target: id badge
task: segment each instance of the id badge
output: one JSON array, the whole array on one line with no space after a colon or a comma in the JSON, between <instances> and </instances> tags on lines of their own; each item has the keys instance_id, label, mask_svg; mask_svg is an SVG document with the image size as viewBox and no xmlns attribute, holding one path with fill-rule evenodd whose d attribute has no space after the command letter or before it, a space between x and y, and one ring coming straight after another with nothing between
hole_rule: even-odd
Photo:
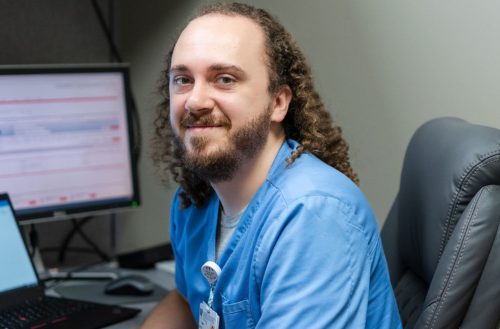
<instances>
[{"instance_id":1,"label":"id badge","mask_svg":"<svg viewBox=\"0 0 500 329\"><path fill-rule=\"evenodd\" d=\"M219 317L217 313L209 307L207 303L203 302L200 304L199 319L199 329L218 329L219 327Z\"/></svg>"}]
</instances>

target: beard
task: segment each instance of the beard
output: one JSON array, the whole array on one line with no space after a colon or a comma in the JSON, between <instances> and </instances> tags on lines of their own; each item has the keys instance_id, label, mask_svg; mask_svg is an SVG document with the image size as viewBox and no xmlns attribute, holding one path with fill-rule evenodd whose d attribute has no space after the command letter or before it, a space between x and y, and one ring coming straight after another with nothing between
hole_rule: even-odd
<instances>
[{"instance_id":1,"label":"beard","mask_svg":"<svg viewBox=\"0 0 500 329\"><path fill-rule=\"evenodd\" d=\"M212 138L205 136L192 136L189 141L193 149L188 151L184 142L176 132L174 136L174 148L180 152L182 161L186 168L195 173L199 178L212 184L231 180L246 160L253 158L265 146L270 128L271 107L268 105L262 114L256 117L244 126L235 131L231 131L231 122L227 116L217 117L209 113L198 117L189 112L179 121L180 132L184 134L188 126L195 123L220 125L226 129L229 135L227 144L218 146L217 149L205 154L202 153Z\"/></svg>"}]
</instances>

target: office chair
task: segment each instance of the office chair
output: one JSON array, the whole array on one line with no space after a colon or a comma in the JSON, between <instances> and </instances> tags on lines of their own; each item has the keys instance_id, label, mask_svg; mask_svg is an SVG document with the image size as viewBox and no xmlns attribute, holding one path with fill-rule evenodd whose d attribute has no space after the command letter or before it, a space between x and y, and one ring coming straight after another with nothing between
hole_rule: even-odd
<instances>
[{"instance_id":1,"label":"office chair","mask_svg":"<svg viewBox=\"0 0 500 329\"><path fill-rule=\"evenodd\" d=\"M388 263L391 280L404 329L428 329L455 328L496 329L500 318L500 130L488 127L471 124L456 118L439 118L426 123L417 130L410 142L404 160L399 192L381 233L384 249Z\"/></svg>"}]
</instances>

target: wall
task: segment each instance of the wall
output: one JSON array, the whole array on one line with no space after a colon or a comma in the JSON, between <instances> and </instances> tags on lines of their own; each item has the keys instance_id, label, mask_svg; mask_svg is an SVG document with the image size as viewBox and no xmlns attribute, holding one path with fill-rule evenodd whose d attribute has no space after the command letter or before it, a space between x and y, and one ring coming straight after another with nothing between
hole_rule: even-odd
<instances>
[{"instance_id":1,"label":"wall","mask_svg":"<svg viewBox=\"0 0 500 329\"><path fill-rule=\"evenodd\" d=\"M480 2L447 0L439 2L424 0L417 2L381 0L375 2L356 0L344 1L254 0L245 2L267 9L276 14L295 37L310 60L319 91L334 117L343 128L351 149L352 162L361 179L360 187L367 197L381 227L397 193L404 152L413 133L421 124L433 118L444 116L457 116L474 123L500 127L500 37L500 3L491 1ZM206 2L193 0L159 2L150 0L143 1L121 0L118 10L120 45L125 59L132 64L132 79L141 114L144 133L150 132L154 105L157 100L153 94L164 56L169 48L175 28L180 26L193 9ZM168 240L169 206L174 186L167 190L159 186L144 152L140 166L143 207L136 212L121 216L121 249L126 250L162 243Z\"/></svg>"},{"instance_id":2,"label":"wall","mask_svg":"<svg viewBox=\"0 0 500 329\"><path fill-rule=\"evenodd\" d=\"M42 2L27 0L10 1L6 0L0 0L0 43L2 47L0 54L0 65L13 64L49 64L72 63L100 63L108 61L110 55L108 46L92 7L90 1L81 1L53 0ZM102 0L98 2L106 17L108 17L109 0Z\"/></svg>"}]
</instances>

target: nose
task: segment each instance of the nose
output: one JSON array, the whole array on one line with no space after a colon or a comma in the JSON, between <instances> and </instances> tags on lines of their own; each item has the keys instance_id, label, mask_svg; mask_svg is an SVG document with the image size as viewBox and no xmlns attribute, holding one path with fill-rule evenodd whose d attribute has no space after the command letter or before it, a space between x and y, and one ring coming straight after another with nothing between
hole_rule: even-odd
<instances>
[{"instance_id":1,"label":"nose","mask_svg":"<svg viewBox=\"0 0 500 329\"><path fill-rule=\"evenodd\" d=\"M204 112L210 111L214 108L215 103L212 97L210 87L206 84L202 82L195 82L186 101L185 105L185 109L194 114L200 114Z\"/></svg>"}]
</instances>

